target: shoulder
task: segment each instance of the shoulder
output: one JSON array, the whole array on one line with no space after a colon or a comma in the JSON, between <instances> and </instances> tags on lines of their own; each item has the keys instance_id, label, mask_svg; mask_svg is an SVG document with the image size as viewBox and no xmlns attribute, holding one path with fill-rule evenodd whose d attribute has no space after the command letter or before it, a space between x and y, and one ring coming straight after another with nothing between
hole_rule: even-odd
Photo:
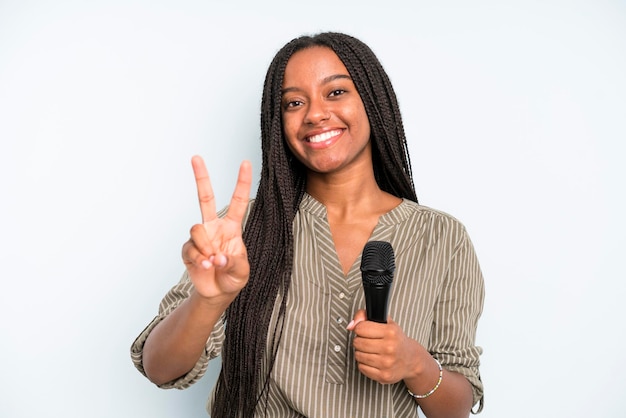
<instances>
[{"instance_id":1,"label":"shoulder","mask_svg":"<svg viewBox=\"0 0 626 418\"><path fill-rule=\"evenodd\" d=\"M400 215L408 223L419 225L426 225L449 228L460 229L464 229L465 228L462 222L452 215L446 212L426 206L417 203L406 199L405 198L398 208Z\"/></svg>"},{"instance_id":2,"label":"shoulder","mask_svg":"<svg viewBox=\"0 0 626 418\"><path fill-rule=\"evenodd\" d=\"M451 246L455 246L467 239L467 233L464 224L449 213L416 203L405 199L398 207L385 216L384 222L391 224L395 230L395 234L398 244L403 243L410 245L418 242L429 247L438 245Z\"/></svg>"}]
</instances>

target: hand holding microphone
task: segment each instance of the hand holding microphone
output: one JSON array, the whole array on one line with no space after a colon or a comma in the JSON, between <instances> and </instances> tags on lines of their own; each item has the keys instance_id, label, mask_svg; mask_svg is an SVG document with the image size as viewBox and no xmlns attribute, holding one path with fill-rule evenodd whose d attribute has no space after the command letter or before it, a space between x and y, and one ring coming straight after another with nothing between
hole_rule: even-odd
<instances>
[{"instance_id":1,"label":"hand holding microphone","mask_svg":"<svg viewBox=\"0 0 626 418\"><path fill-rule=\"evenodd\" d=\"M395 267L395 258L393 249L390 243L382 241L369 241L364 248L360 267L362 274L362 278L366 309L358 311L347 328L355 333L353 342L355 359L361 372L371 379L383 384L395 383L403 379L411 368L409 364L414 358L417 343L406 336L400 326L392 320L388 322L388 306Z\"/></svg>"}]
</instances>

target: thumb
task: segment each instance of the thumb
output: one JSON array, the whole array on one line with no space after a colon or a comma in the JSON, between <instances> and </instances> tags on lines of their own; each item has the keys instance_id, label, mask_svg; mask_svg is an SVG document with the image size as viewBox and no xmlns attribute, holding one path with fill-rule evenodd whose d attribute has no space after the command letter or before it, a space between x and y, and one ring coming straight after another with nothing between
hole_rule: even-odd
<instances>
[{"instance_id":1,"label":"thumb","mask_svg":"<svg viewBox=\"0 0 626 418\"><path fill-rule=\"evenodd\" d=\"M238 280L247 279L250 273L250 269L246 253L242 254L236 254L232 255L218 254L214 257L213 263L220 272L227 274L233 278Z\"/></svg>"}]
</instances>

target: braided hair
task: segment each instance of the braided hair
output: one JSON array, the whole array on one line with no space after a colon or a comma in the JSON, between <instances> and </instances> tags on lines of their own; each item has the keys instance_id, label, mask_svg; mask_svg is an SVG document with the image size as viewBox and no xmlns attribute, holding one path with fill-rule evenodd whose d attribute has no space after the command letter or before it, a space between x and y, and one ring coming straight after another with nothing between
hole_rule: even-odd
<instances>
[{"instance_id":1,"label":"braided hair","mask_svg":"<svg viewBox=\"0 0 626 418\"><path fill-rule=\"evenodd\" d=\"M362 99L370 124L374 172L377 183L382 190L399 197L417 201L412 176L407 144L397 99L389 79L382 66L370 48L358 39L342 33L326 32L311 36L303 36L292 40L279 50L269 67L265 78L261 108L262 170L257 194L243 233L243 239L247 247L251 271L248 283L226 311L226 334L222 354L222 368L216 385L215 396L211 413L215 418L234 417L252 417L259 402L264 398L267 406L268 387L285 318L287 296L291 280L293 260L293 221L305 191L306 181L306 170L290 151L283 135L281 101L283 77L289 59L296 51L316 46L328 47L334 51L346 67ZM277 298L280 302L276 321L271 320ZM267 356L271 360L264 366Z\"/></svg>"}]
</instances>

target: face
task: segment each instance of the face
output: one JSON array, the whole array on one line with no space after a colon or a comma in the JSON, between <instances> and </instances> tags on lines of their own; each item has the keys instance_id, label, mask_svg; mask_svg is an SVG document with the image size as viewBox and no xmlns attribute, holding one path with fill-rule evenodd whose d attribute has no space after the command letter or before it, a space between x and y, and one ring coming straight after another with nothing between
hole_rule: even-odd
<instances>
[{"instance_id":1,"label":"face","mask_svg":"<svg viewBox=\"0 0 626 418\"><path fill-rule=\"evenodd\" d=\"M356 167L371 167L370 126L363 103L345 66L332 49L324 47L311 47L294 53L288 61L285 71L282 89L282 105L283 129L289 147L296 157L310 170L320 173L333 173Z\"/></svg>"}]
</instances>

